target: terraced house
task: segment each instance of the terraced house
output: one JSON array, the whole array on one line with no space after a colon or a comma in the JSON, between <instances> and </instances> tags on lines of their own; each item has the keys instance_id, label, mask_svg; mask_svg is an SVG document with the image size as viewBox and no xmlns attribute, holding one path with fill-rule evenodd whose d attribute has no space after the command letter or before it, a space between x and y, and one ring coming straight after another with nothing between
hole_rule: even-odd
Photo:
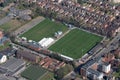
<instances>
[{"instance_id":1,"label":"terraced house","mask_svg":"<svg viewBox=\"0 0 120 80\"><path fill-rule=\"evenodd\" d=\"M88 6L84 6L78 3L76 3L72 1L68 0L64 0L59 3L48 1L49 0L44 1L40 0L42 1L38 1L37 3L39 7L40 8L47 12L48 10L50 13L54 13L58 14L53 18L56 18L61 21L65 21L65 22L73 24L77 26L78 27L89 30L90 31L103 35L107 35L108 37L115 36L118 31L119 33L119 25L120 25L119 23L120 19L118 14L120 14L120 12L117 10L113 8L115 8L118 6L113 6L108 3L107 4L104 2L99 1L101 0L93 1L95 0L89 1ZM94 9L93 7L95 7L100 10L98 10ZM100 5L100 9L96 7L99 7ZM110 11L105 11L108 10ZM48 12L47 14L49 14ZM114 15L111 15L112 14Z\"/></svg>"}]
</instances>

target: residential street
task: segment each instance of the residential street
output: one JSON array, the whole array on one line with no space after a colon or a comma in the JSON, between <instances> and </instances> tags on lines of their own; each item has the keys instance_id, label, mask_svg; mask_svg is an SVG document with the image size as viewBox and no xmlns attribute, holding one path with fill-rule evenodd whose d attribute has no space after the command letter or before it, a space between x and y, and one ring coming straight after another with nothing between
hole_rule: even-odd
<instances>
[{"instance_id":1,"label":"residential street","mask_svg":"<svg viewBox=\"0 0 120 80\"><path fill-rule=\"evenodd\" d=\"M120 33L118 33L118 35L112 39L111 43L110 41L106 48L102 49L97 55L96 53L96 57L100 56L101 55L105 54L116 48L116 46L114 45L112 45L110 44L114 44L118 45L116 43L119 41L120 37ZM92 58L95 57L94 55Z\"/></svg>"}]
</instances>

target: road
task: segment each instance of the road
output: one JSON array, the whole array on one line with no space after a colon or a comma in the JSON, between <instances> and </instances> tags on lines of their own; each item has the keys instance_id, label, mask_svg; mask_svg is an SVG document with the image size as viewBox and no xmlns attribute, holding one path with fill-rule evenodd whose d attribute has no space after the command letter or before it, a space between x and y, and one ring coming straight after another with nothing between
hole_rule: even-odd
<instances>
[{"instance_id":1,"label":"road","mask_svg":"<svg viewBox=\"0 0 120 80\"><path fill-rule=\"evenodd\" d=\"M47 57L46 56L36 52L32 50L19 45L18 45L14 43L10 43L16 47L16 48L25 50L26 51L30 52L43 58Z\"/></svg>"},{"instance_id":2,"label":"road","mask_svg":"<svg viewBox=\"0 0 120 80\"><path fill-rule=\"evenodd\" d=\"M102 49L98 54L95 54L97 55L92 57L92 58L100 56L109 52L112 50L117 48L118 46L117 45L119 44L115 44L119 41L120 37L120 33L118 33L118 35L111 40L106 47L107 48ZM111 45L114 44L116 45Z\"/></svg>"}]
</instances>

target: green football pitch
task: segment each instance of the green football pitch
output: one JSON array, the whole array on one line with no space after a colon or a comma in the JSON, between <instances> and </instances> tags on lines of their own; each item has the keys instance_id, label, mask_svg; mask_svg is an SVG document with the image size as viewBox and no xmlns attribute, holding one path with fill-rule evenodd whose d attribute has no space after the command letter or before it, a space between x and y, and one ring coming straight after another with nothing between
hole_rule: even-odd
<instances>
[{"instance_id":1,"label":"green football pitch","mask_svg":"<svg viewBox=\"0 0 120 80\"><path fill-rule=\"evenodd\" d=\"M49 50L56 52L57 52L66 56L68 56L74 59L76 59L80 58L89 51L92 47L96 45L96 43L100 42L103 38L99 36L86 32L78 29L75 29L69 32L69 33L59 40L54 44L48 48L50 49Z\"/></svg>"},{"instance_id":2,"label":"green football pitch","mask_svg":"<svg viewBox=\"0 0 120 80\"><path fill-rule=\"evenodd\" d=\"M33 65L29 67L27 69L21 73L21 76L29 80L36 80L40 78L40 77L46 73L46 70L41 67Z\"/></svg>"},{"instance_id":3,"label":"green football pitch","mask_svg":"<svg viewBox=\"0 0 120 80\"><path fill-rule=\"evenodd\" d=\"M54 22L48 19L45 19L45 20L41 22L31 29L20 36L21 37L25 37L29 40L40 41L42 38L47 37L54 37L54 33L58 31L62 31L63 33L68 30L67 26L64 25L58 22L55 22L54 20Z\"/></svg>"}]
</instances>

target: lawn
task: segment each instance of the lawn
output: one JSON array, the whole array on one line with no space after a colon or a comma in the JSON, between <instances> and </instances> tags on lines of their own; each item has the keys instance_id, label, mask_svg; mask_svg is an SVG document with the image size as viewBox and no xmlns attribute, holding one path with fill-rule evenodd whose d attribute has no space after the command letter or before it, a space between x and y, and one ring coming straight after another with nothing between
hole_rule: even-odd
<instances>
[{"instance_id":1,"label":"lawn","mask_svg":"<svg viewBox=\"0 0 120 80\"><path fill-rule=\"evenodd\" d=\"M40 78L40 77L46 73L46 70L41 67L33 65L29 67L27 69L21 73L21 76L29 80L36 80Z\"/></svg>"},{"instance_id":2,"label":"lawn","mask_svg":"<svg viewBox=\"0 0 120 80\"><path fill-rule=\"evenodd\" d=\"M96 43L100 42L102 39L102 37L95 35L92 34L78 29L75 29L69 32L69 33L59 40L54 44L53 45L49 47L49 50L60 53L64 55L68 56L74 59L76 59L80 58L88 51L94 46L96 45Z\"/></svg>"},{"instance_id":3,"label":"lawn","mask_svg":"<svg viewBox=\"0 0 120 80\"><path fill-rule=\"evenodd\" d=\"M84 4L87 0L78 0L76 1L80 4Z\"/></svg>"},{"instance_id":4,"label":"lawn","mask_svg":"<svg viewBox=\"0 0 120 80\"><path fill-rule=\"evenodd\" d=\"M11 20L8 22L2 25L0 25L0 29L3 29L5 31L13 31L17 29L21 26L23 25L23 23L15 19L16 20Z\"/></svg>"},{"instance_id":5,"label":"lawn","mask_svg":"<svg viewBox=\"0 0 120 80\"><path fill-rule=\"evenodd\" d=\"M41 22L34 27L28 31L26 32L22 35L19 37L25 37L30 40L39 41L43 38L46 37L53 37L55 32L60 31L61 31L65 32L67 29L68 28L64 25L60 23L51 21L52 20L46 19L45 20Z\"/></svg>"}]
</instances>

